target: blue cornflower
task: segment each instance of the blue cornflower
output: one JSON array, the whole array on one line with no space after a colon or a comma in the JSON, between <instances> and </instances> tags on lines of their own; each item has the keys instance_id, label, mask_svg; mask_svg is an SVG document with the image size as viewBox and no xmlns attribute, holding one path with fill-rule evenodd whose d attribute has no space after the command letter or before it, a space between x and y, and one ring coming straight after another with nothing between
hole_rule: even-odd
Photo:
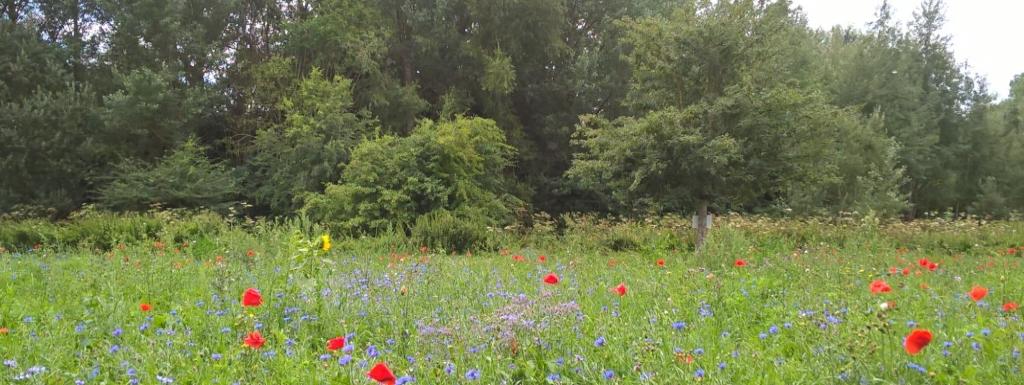
<instances>
[{"instance_id":1,"label":"blue cornflower","mask_svg":"<svg viewBox=\"0 0 1024 385\"><path fill-rule=\"evenodd\" d=\"M120 348L119 345L115 344L114 344L108 350L110 354L113 354L119 352Z\"/></svg>"},{"instance_id":2,"label":"blue cornflower","mask_svg":"<svg viewBox=\"0 0 1024 385\"><path fill-rule=\"evenodd\" d=\"M86 327L84 323L80 322L76 324L75 331L78 334L80 334L84 332Z\"/></svg>"},{"instance_id":3,"label":"blue cornflower","mask_svg":"<svg viewBox=\"0 0 1024 385\"><path fill-rule=\"evenodd\" d=\"M766 339L769 336L766 333L762 332L760 333L759 333L758 337L762 340Z\"/></svg>"},{"instance_id":4,"label":"blue cornflower","mask_svg":"<svg viewBox=\"0 0 1024 385\"><path fill-rule=\"evenodd\" d=\"M480 377L480 373L479 369L470 369L465 373L465 377L467 380L474 381L478 380Z\"/></svg>"},{"instance_id":5,"label":"blue cornflower","mask_svg":"<svg viewBox=\"0 0 1024 385\"><path fill-rule=\"evenodd\" d=\"M352 356L348 354L345 354L338 359L338 363L340 366L344 366L348 365L351 361L352 360Z\"/></svg>"},{"instance_id":6,"label":"blue cornflower","mask_svg":"<svg viewBox=\"0 0 1024 385\"><path fill-rule=\"evenodd\" d=\"M326 354L320 354L319 359L321 361L325 361L331 358L331 356L332 355L324 353Z\"/></svg>"},{"instance_id":7,"label":"blue cornflower","mask_svg":"<svg viewBox=\"0 0 1024 385\"><path fill-rule=\"evenodd\" d=\"M788 322L787 322L783 324L783 327L786 329L791 329L793 327L792 323Z\"/></svg>"},{"instance_id":8,"label":"blue cornflower","mask_svg":"<svg viewBox=\"0 0 1024 385\"><path fill-rule=\"evenodd\" d=\"M215 353L211 354L211 359L215 361L218 361L223 358L222 354L218 353Z\"/></svg>"},{"instance_id":9,"label":"blue cornflower","mask_svg":"<svg viewBox=\"0 0 1024 385\"><path fill-rule=\"evenodd\" d=\"M552 373L547 376L547 380L550 382L556 382L560 381L560 375L556 373Z\"/></svg>"},{"instance_id":10,"label":"blue cornflower","mask_svg":"<svg viewBox=\"0 0 1024 385\"><path fill-rule=\"evenodd\" d=\"M613 373L615 372L610 369L607 369L603 371L603 375L604 379L609 380L613 378L615 374Z\"/></svg>"},{"instance_id":11,"label":"blue cornflower","mask_svg":"<svg viewBox=\"0 0 1024 385\"><path fill-rule=\"evenodd\" d=\"M455 369L455 365L452 363L446 363L444 369L445 373L450 376L451 375L454 373Z\"/></svg>"},{"instance_id":12,"label":"blue cornflower","mask_svg":"<svg viewBox=\"0 0 1024 385\"><path fill-rule=\"evenodd\" d=\"M556 365L560 366L564 365L564 358L560 357L555 360Z\"/></svg>"},{"instance_id":13,"label":"blue cornflower","mask_svg":"<svg viewBox=\"0 0 1024 385\"><path fill-rule=\"evenodd\" d=\"M158 381L162 384L172 384L174 381L174 379L169 377L165 377L158 375L156 377Z\"/></svg>"},{"instance_id":14,"label":"blue cornflower","mask_svg":"<svg viewBox=\"0 0 1024 385\"><path fill-rule=\"evenodd\" d=\"M700 368L697 368L694 374L695 378L702 378L705 376L705 372L704 369Z\"/></svg>"},{"instance_id":15,"label":"blue cornflower","mask_svg":"<svg viewBox=\"0 0 1024 385\"><path fill-rule=\"evenodd\" d=\"M704 352L705 352L703 348L695 348L692 353L699 356L704 354Z\"/></svg>"},{"instance_id":16,"label":"blue cornflower","mask_svg":"<svg viewBox=\"0 0 1024 385\"><path fill-rule=\"evenodd\" d=\"M370 345L367 349L366 354L371 358L376 358L379 354L377 349L374 345Z\"/></svg>"},{"instance_id":17,"label":"blue cornflower","mask_svg":"<svg viewBox=\"0 0 1024 385\"><path fill-rule=\"evenodd\" d=\"M407 356L406 358L409 363L411 364L415 364L416 360L415 357L411 356Z\"/></svg>"},{"instance_id":18,"label":"blue cornflower","mask_svg":"<svg viewBox=\"0 0 1024 385\"><path fill-rule=\"evenodd\" d=\"M676 330L680 330L686 327L688 325L684 322L682 321L678 321L673 323L672 324L672 328Z\"/></svg>"},{"instance_id":19,"label":"blue cornflower","mask_svg":"<svg viewBox=\"0 0 1024 385\"><path fill-rule=\"evenodd\" d=\"M981 330L981 334L986 337L991 335L991 330L987 328L985 328Z\"/></svg>"},{"instance_id":20,"label":"blue cornflower","mask_svg":"<svg viewBox=\"0 0 1024 385\"><path fill-rule=\"evenodd\" d=\"M123 330L120 328L115 328L112 333L112 336L115 337L119 337L123 334Z\"/></svg>"},{"instance_id":21,"label":"blue cornflower","mask_svg":"<svg viewBox=\"0 0 1024 385\"><path fill-rule=\"evenodd\" d=\"M964 334L966 334L966 337L974 337L974 332L972 331L968 331Z\"/></svg>"},{"instance_id":22,"label":"blue cornflower","mask_svg":"<svg viewBox=\"0 0 1024 385\"><path fill-rule=\"evenodd\" d=\"M921 373L927 373L927 369L923 367L914 363L908 363L907 366L909 368L917 371Z\"/></svg>"},{"instance_id":23,"label":"blue cornflower","mask_svg":"<svg viewBox=\"0 0 1024 385\"><path fill-rule=\"evenodd\" d=\"M724 370L727 366L725 362L720 362L717 367L718 367L719 370Z\"/></svg>"},{"instance_id":24,"label":"blue cornflower","mask_svg":"<svg viewBox=\"0 0 1024 385\"><path fill-rule=\"evenodd\" d=\"M772 325L769 329L769 333L774 335L779 333L779 329L776 325Z\"/></svg>"},{"instance_id":25,"label":"blue cornflower","mask_svg":"<svg viewBox=\"0 0 1024 385\"><path fill-rule=\"evenodd\" d=\"M412 383L415 381L414 377L408 376L403 376L399 378L398 377L396 384L394 385L402 385Z\"/></svg>"},{"instance_id":26,"label":"blue cornflower","mask_svg":"<svg viewBox=\"0 0 1024 385\"><path fill-rule=\"evenodd\" d=\"M604 347L606 343L606 339L602 336L599 336L594 342L594 346L597 347Z\"/></svg>"},{"instance_id":27,"label":"blue cornflower","mask_svg":"<svg viewBox=\"0 0 1024 385\"><path fill-rule=\"evenodd\" d=\"M980 343L975 341L976 342L972 342L971 346L975 351L979 351L981 350L981 346Z\"/></svg>"},{"instance_id":28,"label":"blue cornflower","mask_svg":"<svg viewBox=\"0 0 1024 385\"><path fill-rule=\"evenodd\" d=\"M702 303L699 308L698 312L701 317L705 317L705 318L713 316L713 312L709 304L705 303Z\"/></svg>"}]
</instances>

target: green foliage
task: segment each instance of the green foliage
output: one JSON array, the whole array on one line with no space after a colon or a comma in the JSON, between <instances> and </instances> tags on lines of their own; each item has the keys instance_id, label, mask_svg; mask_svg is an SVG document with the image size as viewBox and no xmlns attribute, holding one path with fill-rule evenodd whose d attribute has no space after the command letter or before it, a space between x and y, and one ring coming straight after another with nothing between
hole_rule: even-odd
<instances>
[{"instance_id":1,"label":"green foliage","mask_svg":"<svg viewBox=\"0 0 1024 385\"><path fill-rule=\"evenodd\" d=\"M91 189L90 178L101 175L110 159L104 158L106 143L95 135L103 126L96 112L97 107L95 96L88 88L78 89L70 85L66 88L52 92L41 89L25 99L9 102L0 102L0 197L0 212L8 211L19 205L33 205L55 209L57 214L64 214L77 207Z\"/></svg>"},{"instance_id":2,"label":"green foliage","mask_svg":"<svg viewBox=\"0 0 1024 385\"><path fill-rule=\"evenodd\" d=\"M420 216L416 220L411 232L412 241L423 246L427 246L432 250L440 250L454 252L483 251L491 248L488 225L488 221L482 219L473 212L454 213L443 209L439 209Z\"/></svg>"},{"instance_id":3,"label":"green foliage","mask_svg":"<svg viewBox=\"0 0 1024 385\"><path fill-rule=\"evenodd\" d=\"M254 153L250 163L250 176L246 184L255 203L268 208L275 214L289 214L300 206L300 198L305 193L322 191L326 183L338 180L353 148L373 132L374 120L354 111L350 80L340 77L326 79L319 69L313 69L309 76L301 81L293 94L282 99L279 107L285 118L281 124L262 130L256 138Z\"/></svg>"},{"instance_id":4,"label":"green foliage","mask_svg":"<svg viewBox=\"0 0 1024 385\"><path fill-rule=\"evenodd\" d=\"M239 186L237 179L224 164L210 162L203 153L203 148L191 140L185 142L181 147L152 164L140 163L136 160L126 161L117 166L108 184L100 188L98 200L101 206L111 209L143 211L155 206L170 208L206 208L223 211L234 201Z\"/></svg>"},{"instance_id":5,"label":"green foliage","mask_svg":"<svg viewBox=\"0 0 1024 385\"><path fill-rule=\"evenodd\" d=\"M454 121L433 122L426 119L407 137L384 136L361 144L356 148L339 184L330 184L324 193L308 196L303 211L314 219L326 222L347 233L377 233L390 230L409 231L415 224L419 216L439 210L479 215L475 222L496 225L507 221L516 200L508 195L505 174L515 150L504 141L504 135L494 122L486 119L457 117Z\"/></svg>"}]
</instances>

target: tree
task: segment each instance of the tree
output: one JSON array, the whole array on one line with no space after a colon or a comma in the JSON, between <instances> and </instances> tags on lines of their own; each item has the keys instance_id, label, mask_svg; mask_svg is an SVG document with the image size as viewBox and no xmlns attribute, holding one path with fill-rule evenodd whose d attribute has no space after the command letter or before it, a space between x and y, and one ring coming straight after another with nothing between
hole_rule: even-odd
<instances>
[{"instance_id":1,"label":"tree","mask_svg":"<svg viewBox=\"0 0 1024 385\"><path fill-rule=\"evenodd\" d=\"M325 78L318 68L314 68L307 77L300 82L297 89L283 97L278 107L285 117L283 122L260 131L255 141L254 152L249 163L249 178L247 182L251 197L255 203L276 214L290 214L301 205L301 198L306 192L321 192L326 183L338 180L345 165L349 160L351 150L372 133L377 125L375 120L354 109L351 81L340 76L331 79Z\"/></svg>"},{"instance_id":2,"label":"tree","mask_svg":"<svg viewBox=\"0 0 1024 385\"><path fill-rule=\"evenodd\" d=\"M838 111L827 104L822 95L805 86L810 83L809 33L786 1L768 4L741 1L687 3L667 17L652 17L630 22L630 31L626 39L633 48L630 58L633 65L633 100L641 114L608 122L600 118L584 117L576 133L580 149L568 174L590 188L610 190L616 201L631 205L638 204L660 210L696 209L698 218L696 249L701 249L707 232L706 215L710 205L743 204L761 196L781 193L779 186L791 180L820 180L824 173L817 161L829 146L822 143L836 129L833 120Z\"/></svg>"}]
</instances>

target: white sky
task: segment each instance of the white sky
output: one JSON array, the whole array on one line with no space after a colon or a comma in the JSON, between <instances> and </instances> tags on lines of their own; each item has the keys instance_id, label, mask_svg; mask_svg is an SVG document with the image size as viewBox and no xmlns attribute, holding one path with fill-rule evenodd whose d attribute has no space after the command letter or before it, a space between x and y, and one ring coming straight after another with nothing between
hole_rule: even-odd
<instances>
[{"instance_id":1,"label":"white sky","mask_svg":"<svg viewBox=\"0 0 1024 385\"><path fill-rule=\"evenodd\" d=\"M999 99L1007 97L1010 82L1015 74L1024 73L1024 6L1024 0L945 0L945 34L951 36L954 52L959 62L966 62L972 70L986 78L991 92L996 93ZM836 24L861 28L874 19L875 13L882 0L793 0L795 4L802 7L811 27L830 28ZM906 27L919 5L921 0L889 0L894 9L894 18Z\"/></svg>"}]
</instances>

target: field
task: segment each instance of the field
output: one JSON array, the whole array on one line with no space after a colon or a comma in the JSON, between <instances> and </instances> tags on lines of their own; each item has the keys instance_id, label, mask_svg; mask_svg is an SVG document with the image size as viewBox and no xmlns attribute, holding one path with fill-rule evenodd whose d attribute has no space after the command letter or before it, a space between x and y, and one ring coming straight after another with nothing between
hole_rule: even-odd
<instances>
[{"instance_id":1,"label":"field","mask_svg":"<svg viewBox=\"0 0 1024 385\"><path fill-rule=\"evenodd\" d=\"M1009 302L1024 302L1024 278L1021 266L1024 224L1015 222L931 221L884 224L856 221L775 220L733 217L717 220L704 253L690 251L687 223L669 218L620 224L578 217L560 232L541 226L532 231L494 230L490 250L456 254L421 248L400 236L369 239L334 238L325 248L322 228L302 223L225 223L148 215L56 227L35 223L0 224L0 306L0 384L374 384L367 374L377 363L386 363L397 384L682 384L1021 384L1024 324ZM914 329L928 329L933 339L917 354L909 354L904 340ZM975 286L987 288L987 295L976 300L969 294ZM875 280L883 280L891 290L871 293ZM252 293L243 301L248 288L259 291L259 307Z\"/></svg>"}]
</instances>

